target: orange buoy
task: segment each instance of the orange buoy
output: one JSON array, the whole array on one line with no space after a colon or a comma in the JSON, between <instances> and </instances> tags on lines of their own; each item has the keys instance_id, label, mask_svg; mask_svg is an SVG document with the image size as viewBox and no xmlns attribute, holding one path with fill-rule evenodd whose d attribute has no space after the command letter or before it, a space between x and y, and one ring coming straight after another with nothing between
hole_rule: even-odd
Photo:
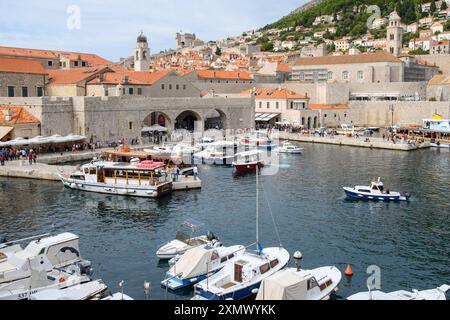
<instances>
[{"instance_id":1,"label":"orange buoy","mask_svg":"<svg viewBox=\"0 0 450 320\"><path fill-rule=\"evenodd\" d=\"M350 264L348 264L346 269L345 271L345 275L349 277L352 277L354 274Z\"/></svg>"}]
</instances>

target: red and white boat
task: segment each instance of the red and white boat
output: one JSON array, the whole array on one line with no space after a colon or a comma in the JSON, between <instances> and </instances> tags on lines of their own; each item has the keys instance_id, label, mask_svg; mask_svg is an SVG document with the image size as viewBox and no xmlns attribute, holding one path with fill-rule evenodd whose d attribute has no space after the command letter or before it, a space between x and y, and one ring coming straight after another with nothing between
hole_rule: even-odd
<instances>
[{"instance_id":1,"label":"red and white boat","mask_svg":"<svg viewBox=\"0 0 450 320\"><path fill-rule=\"evenodd\" d=\"M257 167L259 169L263 168L265 164L261 157L262 151L258 150L253 150L245 152L235 154L235 161L233 162L233 166L238 174L239 173L251 172L256 171Z\"/></svg>"}]
</instances>

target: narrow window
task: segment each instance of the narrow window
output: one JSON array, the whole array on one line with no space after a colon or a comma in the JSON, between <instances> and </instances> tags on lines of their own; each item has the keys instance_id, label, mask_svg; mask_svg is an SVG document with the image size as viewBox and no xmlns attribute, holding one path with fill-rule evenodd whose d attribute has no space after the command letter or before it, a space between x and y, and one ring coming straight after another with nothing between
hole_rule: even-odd
<instances>
[{"instance_id":1,"label":"narrow window","mask_svg":"<svg viewBox=\"0 0 450 320\"><path fill-rule=\"evenodd\" d=\"M183 90L186 90L186 85L183 85Z\"/></svg>"},{"instance_id":2,"label":"narrow window","mask_svg":"<svg viewBox=\"0 0 450 320\"><path fill-rule=\"evenodd\" d=\"M53 66L53 61L50 61L50 59L47 63L49 67Z\"/></svg>"},{"instance_id":3,"label":"narrow window","mask_svg":"<svg viewBox=\"0 0 450 320\"><path fill-rule=\"evenodd\" d=\"M129 122L129 130L132 130L133 128L133 123L131 122Z\"/></svg>"},{"instance_id":4,"label":"narrow window","mask_svg":"<svg viewBox=\"0 0 450 320\"><path fill-rule=\"evenodd\" d=\"M161 84L161 89L164 90L165 90L165 84Z\"/></svg>"},{"instance_id":5,"label":"narrow window","mask_svg":"<svg viewBox=\"0 0 450 320\"><path fill-rule=\"evenodd\" d=\"M36 94L38 97L42 97L43 95L43 87L37 87L36 90L37 88Z\"/></svg>"},{"instance_id":6,"label":"narrow window","mask_svg":"<svg viewBox=\"0 0 450 320\"><path fill-rule=\"evenodd\" d=\"M28 97L28 87L22 87L21 89L22 97Z\"/></svg>"},{"instance_id":7,"label":"narrow window","mask_svg":"<svg viewBox=\"0 0 450 320\"><path fill-rule=\"evenodd\" d=\"M14 86L8 86L8 97L12 97L16 96L14 94Z\"/></svg>"},{"instance_id":8,"label":"narrow window","mask_svg":"<svg viewBox=\"0 0 450 320\"><path fill-rule=\"evenodd\" d=\"M138 88L137 91L138 95L142 95L142 88Z\"/></svg>"},{"instance_id":9,"label":"narrow window","mask_svg":"<svg viewBox=\"0 0 450 320\"><path fill-rule=\"evenodd\" d=\"M134 89L133 88L129 88L128 92L129 90L129 95L133 95L134 93Z\"/></svg>"}]
</instances>

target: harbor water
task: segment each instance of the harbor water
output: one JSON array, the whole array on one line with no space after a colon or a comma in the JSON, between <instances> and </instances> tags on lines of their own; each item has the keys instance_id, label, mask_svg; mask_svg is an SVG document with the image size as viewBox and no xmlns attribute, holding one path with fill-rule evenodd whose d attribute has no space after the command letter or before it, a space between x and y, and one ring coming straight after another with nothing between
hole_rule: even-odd
<instances>
[{"instance_id":1,"label":"harbor water","mask_svg":"<svg viewBox=\"0 0 450 320\"><path fill-rule=\"evenodd\" d=\"M281 155L278 175L262 176L260 188L260 214L261 242L264 247L278 246L279 242L270 214L272 210L284 247L292 254L299 249L303 254L302 268L314 268L326 265L335 265L343 271L349 262L355 274L349 287L344 279L341 284L339 296L346 297L354 293L367 290L367 267L375 265L381 269L381 284L384 291L404 289L431 289L450 282L450 174L450 151L436 149L407 152L400 152L325 145L304 144L304 155ZM143 284L145 280L152 283L148 299L189 299L193 294L189 291L175 295L160 288L160 282L168 269L168 264L159 262L155 254L159 246L174 238L178 228L187 218L203 222L203 231L213 231L225 245L249 245L255 242L256 175L233 176L231 168L200 166L200 176L203 182L203 190L176 193L158 200L111 196L65 189L61 183L20 179L0 178L0 236L15 239L49 232L53 233L72 232L80 236L82 257L92 261L96 278L102 278L113 292L119 291L118 282L125 280L124 291L135 299L145 299ZM355 201L346 199L342 187L368 184L373 177L382 177L387 189L413 194L409 202L397 203Z\"/></svg>"}]
</instances>

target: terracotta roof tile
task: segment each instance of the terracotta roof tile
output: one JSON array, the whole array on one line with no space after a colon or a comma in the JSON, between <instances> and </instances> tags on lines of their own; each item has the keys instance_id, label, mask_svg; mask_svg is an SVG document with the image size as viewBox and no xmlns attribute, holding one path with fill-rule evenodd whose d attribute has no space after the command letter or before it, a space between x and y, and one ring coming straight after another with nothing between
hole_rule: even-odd
<instances>
[{"instance_id":1,"label":"terracotta roof tile","mask_svg":"<svg viewBox=\"0 0 450 320\"><path fill-rule=\"evenodd\" d=\"M309 99L307 95L305 95L299 94L293 91L291 91L285 88L280 88L282 89L256 89L256 99ZM246 90L241 92L243 94L250 94L254 92L253 90Z\"/></svg>"},{"instance_id":2,"label":"terracotta roof tile","mask_svg":"<svg viewBox=\"0 0 450 320\"><path fill-rule=\"evenodd\" d=\"M198 78L203 79L215 79L236 80L253 80L253 78L248 72L244 71L233 71L213 70L199 70L201 71L197 71Z\"/></svg>"},{"instance_id":3,"label":"terracotta roof tile","mask_svg":"<svg viewBox=\"0 0 450 320\"><path fill-rule=\"evenodd\" d=\"M39 74L47 74L46 70L42 66L38 61L30 59L18 58L4 57L0 57L0 72L13 73Z\"/></svg>"},{"instance_id":4,"label":"terracotta roof tile","mask_svg":"<svg viewBox=\"0 0 450 320\"><path fill-rule=\"evenodd\" d=\"M25 109L23 106L0 105L0 124L4 125L25 124L29 124L40 123L40 122L37 118L32 115L27 111ZM12 117L11 121L6 121L4 111L6 111L7 110L11 110L12 112Z\"/></svg>"},{"instance_id":5,"label":"terracotta roof tile","mask_svg":"<svg viewBox=\"0 0 450 320\"><path fill-rule=\"evenodd\" d=\"M103 74L103 78L99 83L97 79L93 79L89 81L89 84L95 85L96 84L102 84L117 85L123 82L124 77L128 76L128 84L135 85L152 85L161 79L173 72L172 70L166 70L153 72L149 72L141 71L141 72L124 69L115 69L115 72L107 72Z\"/></svg>"},{"instance_id":6,"label":"terracotta roof tile","mask_svg":"<svg viewBox=\"0 0 450 320\"><path fill-rule=\"evenodd\" d=\"M52 85L77 84L83 81L86 81L100 73L104 72L109 69L105 67L102 68L98 67L92 67L88 68L63 69L53 70L47 70L49 77L49 84Z\"/></svg>"}]
</instances>

